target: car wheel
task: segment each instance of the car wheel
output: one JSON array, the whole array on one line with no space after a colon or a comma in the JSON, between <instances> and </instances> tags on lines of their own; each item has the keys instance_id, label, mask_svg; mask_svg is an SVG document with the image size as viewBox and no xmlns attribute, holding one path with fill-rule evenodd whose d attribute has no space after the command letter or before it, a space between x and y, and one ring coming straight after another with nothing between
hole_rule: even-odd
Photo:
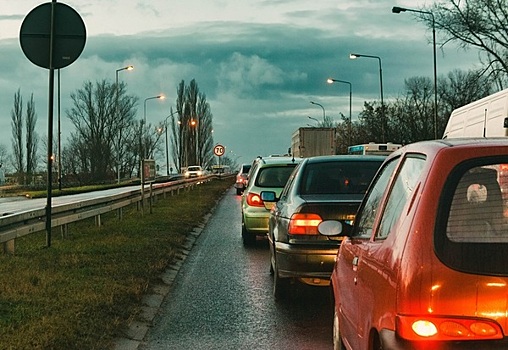
<instances>
[{"instance_id":1,"label":"car wheel","mask_svg":"<svg viewBox=\"0 0 508 350\"><path fill-rule=\"evenodd\" d=\"M247 247L249 246L253 246L255 244L256 240L256 235L248 232L242 224L242 235L243 245Z\"/></svg>"},{"instance_id":2,"label":"car wheel","mask_svg":"<svg viewBox=\"0 0 508 350\"><path fill-rule=\"evenodd\" d=\"M345 346L344 345L340 336L339 326L339 322L337 312L335 307L334 305L334 310L333 331L333 342L334 350L346 350Z\"/></svg>"},{"instance_id":3,"label":"car wheel","mask_svg":"<svg viewBox=\"0 0 508 350\"><path fill-rule=\"evenodd\" d=\"M289 288L290 280L287 278L281 278L279 275L277 265L275 261L275 265L273 273L273 294L276 300L282 300L287 299L289 292Z\"/></svg>"}]
</instances>

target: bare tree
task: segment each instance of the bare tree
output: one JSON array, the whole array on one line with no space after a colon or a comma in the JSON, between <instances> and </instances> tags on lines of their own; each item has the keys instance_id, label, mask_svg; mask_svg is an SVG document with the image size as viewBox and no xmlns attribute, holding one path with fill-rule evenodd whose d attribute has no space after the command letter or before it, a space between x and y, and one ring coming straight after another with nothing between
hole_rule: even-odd
<instances>
[{"instance_id":1,"label":"bare tree","mask_svg":"<svg viewBox=\"0 0 508 350\"><path fill-rule=\"evenodd\" d=\"M132 127L136 111L134 107L137 103L137 98L127 95L122 84L117 90L115 85L103 80L94 84L90 81L84 83L83 88L70 95L74 105L70 110L66 111L67 116L76 128L76 132L73 139L81 147L87 161L81 161L82 171L90 174L90 181L97 182L115 179L119 158L122 152L118 147L124 140L124 136L130 133L128 129ZM118 110L117 107L117 92L118 94ZM117 147L115 153L115 144Z\"/></svg>"},{"instance_id":2,"label":"bare tree","mask_svg":"<svg viewBox=\"0 0 508 350\"><path fill-rule=\"evenodd\" d=\"M434 138L433 124L434 108L434 98L433 83L429 77L412 77L405 80L405 91L403 95L391 102L385 104L387 122L386 127L386 140L390 142L405 144ZM461 106L489 95L492 91L493 81L486 76L481 76L481 72L472 70L466 71L455 70L440 78L438 94L438 135L442 135L452 111ZM371 142L379 142L379 131L381 127L381 117L379 105L374 102L364 102L364 108L359 116L359 120L352 123L350 136L353 144L359 144ZM337 133L337 147L338 153L344 153L347 148L349 133L347 126L348 120L342 115L342 121L336 125Z\"/></svg>"},{"instance_id":3,"label":"bare tree","mask_svg":"<svg viewBox=\"0 0 508 350\"><path fill-rule=\"evenodd\" d=\"M439 97L440 101L439 108L439 113L442 117L440 121L438 130L443 131L453 110L474 101L489 95L493 92L494 83L487 77L482 75L482 71L474 70L467 71L455 70L448 73L446 77L440 78L439 84Z\"/></svg>"},{"instance_id":4,"label":"bare tree","mask_svg":"<svg viewBox=\"0 0 508 350\"><path fill-rule=\"evenodd\" d=\"M37 160L38 136L36 130L37 116L35 112L35 106L32 92L30 99L27 104L26 117L26 167L27 179L31 184L33 181L33 175L35 174L37 167Z\"/></svg>"},{"instance_id":5,"label":"bare tree","mask_svg":"<svg viewBox=\"0 0 508 350\"><path fill-rule=\"evenodd\" d=\"M1 144L0 145L0 167L4 169L5 171L7 157L8 155L7 148L5 145Z\"/></svg>"},{"instance_id":6,"label":"bare tree","mask_svg":"<svg viewBox=\"0 0 508 350\"><path fill-rule=\"evenodd\" d=\"M128 164L131 157L139 154L137 150L134 152L132 148L133 133L136 129L135 126L135 119L137 99L132 96L127 96L126 83L121 83L117 86L117 90L115 100L117 104L116 115L114 119L116 124L117 132L113 132L112 134L114 149L113 155L114 157L113 167L116 173L125 177L130 176L132 169Z\"/></svg>"},{"instance_id":7,"label":"bare tree","mask_svg":"<svg viewBox=\"0 0 508 350\"><path fill-rule=\"evenodd\" d=\"M213 161L213 139L212 126L213 116L205 94L199 92L198 83L193 79L187 87L182 79L177 88L177 93L176 106L178 113L171 117L173 160L179 173L183 167L196 164L205 167L209 166Z\"/></svg>"},{"instance_id":8,"label":"bare tree","mask_svg":"<svg viewBox=\"0 0 508 350\"><path fill-rule=\"evenodd\" d=\"M213 153L213 128L212 124L213 116L210 109L210 106L206 99L206 95L203 93L199 94L198 104L196 109L198 118L197 131L198 129L197 152L197 163L205 168L207 168L212 165L214 160Z\"/></svg>"},{"instance_id":9,"label":"bare tree","mask_svg":"<svg viewBox=\"0 0 508 350\"><path fill-rule=\"evenodd\" d=\"M23 102L21 94L19 88L14 97L14 104L13 109L11 112L12 141L13 154L12 157L12 163L15 171L18 175L18 180L20 184L24 183L23 179L24 171L24 157L23 134L23 119L22 115L23 111Z\"/></svg>"},{"instance_id":10,"label":"bare tree","mask_svg":"<svg viewBox=\"0 0 508 350\"><path fill-rule=\"evenodd\" d=\"M465 49L472 48L480 49L480 58L484 65L484 72L488 72L495 80L501 90L508 80L508 25L508 0L441 0L434 4L430 9L435 19L435 28L440 31L440 35L443 39L443 46L448 42L455 42ZM420 17L430 28L432 25L432 18L424 14Z\"/></svg>"}]
</instances>

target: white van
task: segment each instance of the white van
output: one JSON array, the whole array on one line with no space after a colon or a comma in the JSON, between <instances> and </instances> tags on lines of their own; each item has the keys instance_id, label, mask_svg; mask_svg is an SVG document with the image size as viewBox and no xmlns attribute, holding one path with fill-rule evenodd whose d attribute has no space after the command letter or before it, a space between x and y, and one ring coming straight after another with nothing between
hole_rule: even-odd
<instances>
[{"instance_id":1,"label":"white van","mask_svg":"<svg viewBox=\"0 0 508 350\"><path fill-rule=\"evenodd\" d=\"M508 88L456 109L451 114L444 132L443 138L476 137L495 137L508 136Z\"/></svg>"}]
</instances>

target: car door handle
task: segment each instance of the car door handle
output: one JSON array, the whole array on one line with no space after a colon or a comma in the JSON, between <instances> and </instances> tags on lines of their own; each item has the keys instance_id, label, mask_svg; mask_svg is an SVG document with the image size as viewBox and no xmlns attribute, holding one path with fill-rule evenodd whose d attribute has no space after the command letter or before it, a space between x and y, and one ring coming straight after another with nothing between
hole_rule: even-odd
<instances>
[{"instance_id":1,"label":"car door handle","mask_svg":"<svg viewBox=\"0 0 508 350\"><path fill-rule=\"evenodd\" d=\"M358 266L359 258L358 256L355 256L352 261L352 265L355 267Z\"/></svg>"}]
</instances>

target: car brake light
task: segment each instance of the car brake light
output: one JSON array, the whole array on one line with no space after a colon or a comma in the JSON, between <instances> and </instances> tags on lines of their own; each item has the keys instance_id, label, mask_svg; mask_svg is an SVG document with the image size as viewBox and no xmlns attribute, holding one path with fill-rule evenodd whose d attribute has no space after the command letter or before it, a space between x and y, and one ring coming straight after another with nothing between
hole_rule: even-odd
<instances>
[{"instance_id":1,"label":"car brake light","mask_svg":"<svg viewBox=\"0 0 508 350\"><path fill-rule=\"evenodd\" d=\"M246 201L249 206L255 206L262 207L264 206L264 202L263 201L259 195L254 193L248 193L247 196Z\"/></svg>"},{"instance_id":2,"label":"car brake light","mask_svg":"<svg viewBox=\"0 0 508 350\"><path fill-rule=\"evenodd\" d=\"M319 234L317 229L318 225L322 222L322 218L318 214L302 213L297 213L292 215L291 220L290 218L288 233L295 235L317 235Z\"/></svg>"},{"instance_id":3,"label":"car brake light","mask_svg":"<svg viewBox=\"0 0 508 350\"><path fill-rule=\"evenodd\" d=\"M501 328L495 321L491 320L475 318L459 318L426 316L422 317L412 316L397 316L397 333L403 338L412 341L422 340L445 341L476 340L503 339L503 334Z\"/></svg>"}]
</instances>

